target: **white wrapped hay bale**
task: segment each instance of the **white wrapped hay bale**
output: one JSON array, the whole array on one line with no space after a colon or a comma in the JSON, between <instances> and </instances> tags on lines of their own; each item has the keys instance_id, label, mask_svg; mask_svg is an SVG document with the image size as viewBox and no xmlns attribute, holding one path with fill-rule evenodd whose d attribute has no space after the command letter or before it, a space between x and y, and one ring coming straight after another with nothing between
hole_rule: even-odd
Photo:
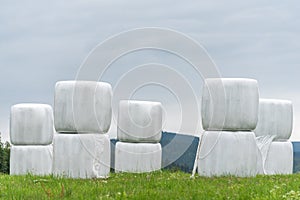
<instances>
[{"instance_id":1,"label":"white wrapped hay bale","mask_svg":"<svg viewBox=\"0 0 300 200\"><path fill-rule=\"evenodd\" d=\"M216 176L231 175L243 177L254 176L256 175L258 171L257 167L258 161L257 156L258 152L258 148L256 144L254 132L243 132L211 131L209 132L205 132L202 139L198 161L198 172L200 176L209 176L207 177Z\"/></svg>"},{"instance_id":2,"label":"white wrapped hay bale","mask_svg":"<svg viewBox=\"0 0 300 200\"><path fill-rule=\"evenodd\" d=\"M49 175L52 173L53 157L53 149L52 145L48 145L42 146L36 145L30 146L32 145L28 145L24 146L12 146L11 148L10 159L10 174L13 175L24 175L28 173L30 173L34 175Z\"/></svg>"},{"instance_id":3,"label":"white wrapped hay bale","mask_svg":"<svg viewBox=\"0 0 300 200\"><path fill-rule=\"evenodd\" d=\"M10 123L10 139L12 144L17 145L47 145L52 143L53 136L54 132L53 115L53 111L51 105L41 104L19 104L12 106L11 110Z\"/></svg>"},{"instance_id":4,"label":"white wrapped hay bale","mask_svg":"<svg viewBox=\"0 0 300 200\"><path fill-rule=\"evenodd\" d=\"M109 129L111 121L111 107L112 89L110 84L102 82L82 81L62 81L56 83L55 92L55 104L54 108L55 126L57 132L66 132L91 133L107 133Z\"/></svg>"},{"instance_id":5,"label":"white wrapped hay bale","mask_svg":"<svg viewBox=\"0 0 300 200\"><path fill-rule=\"evenodd\" d=\"M162 107L161 103L157 102L140 101L126 100L122 100L119 104L118 127L117 137L120 141L127 142L131 142L156 143L160 141L162 132Z\"/></svg>"},{"instance_id":6,"label":"white wrapped hay bale","mask_svg":"<svg viewBox=\"0 0 300 200\"><path fill-rule=\"evenodd\" d=\"M290 101L284 100L264 99L260 99L259 108L258 123L256 128L254 131L256 135L257 136L261 136L270 135L275 136L275 140L288 140L290 137L292 132L293 124L293 109L292 102Z\"/></svg>"},{"instance_id":7,"label":"white wrapped hay bale","mask_svg":"<svg viewBox=\"0 0 300 200\"><path fill-rule=\"evenodd\" d=\"M264 164L264 168L265 174L271 175L278 174L292 174L293 172L293 147L291 142L287 141L288 142L272 142L269 149L266 160Z\"/></svg>"},{"instance_id":8,"label":"white wrapped hay bale","mask_svg":"<svg viewBox=\"0 0 300 200\"><path fill-rule=\"evenodd\" d=\"M155 144L145 143L133 143L117 142L115 152L115 172L126 172L139 173L156 171L161 169L162 155L162 151L160 143Z\"/></svg>"},{"instance_id":9,"label":"white wrapped hay bale","mask_svg":"<svg viewBox=\"0 0 300 200\"><path fill-rule=\"evenodd\" d=\"M201 110L202 114L202 122L204 130L224 130L235 131L254 130L257 124L258 116L258 112L259 94L258 85L257 81L252 79L230 78L211 78L205 80L205 84L203 89L202 104Z\"/></svg>"},{"instance_id":10,"label":"white wrapped hay bale","mask_svg":"<svg viewBox=\"0 0 300 200\"><path fill-rule=\"evenodd\" d=\"M63 176L73 178L105 178L109 176L110 168L110 140L108 134L55 134L53 143L54 149L54 158L53 171L54 175L59 176Z\"/></svg>"}]
</instances>

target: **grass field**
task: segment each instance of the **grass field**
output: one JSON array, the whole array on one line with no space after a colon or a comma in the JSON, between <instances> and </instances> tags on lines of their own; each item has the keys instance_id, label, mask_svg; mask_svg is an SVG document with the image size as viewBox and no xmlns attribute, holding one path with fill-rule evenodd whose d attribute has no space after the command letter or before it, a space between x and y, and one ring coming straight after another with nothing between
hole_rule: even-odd
<instances>
[{"instance_id":1,"label":"grass field","mask_svg":"<svg viewBox=\"0 0 300 200\"><path fill-rule=\"evenodd\" d=\"M254 178L241 178L231 177L211 178L197 177L190 180L190 174L181 172L163 171L146 174L111 174L110 178L104 180L98 179L82 180L48 177L39 177L30 175L22 176L18 176L0 175L0 198L3 199L300 199L300 174L284 176L258 176Z\"/></svg>"}]
</instances>

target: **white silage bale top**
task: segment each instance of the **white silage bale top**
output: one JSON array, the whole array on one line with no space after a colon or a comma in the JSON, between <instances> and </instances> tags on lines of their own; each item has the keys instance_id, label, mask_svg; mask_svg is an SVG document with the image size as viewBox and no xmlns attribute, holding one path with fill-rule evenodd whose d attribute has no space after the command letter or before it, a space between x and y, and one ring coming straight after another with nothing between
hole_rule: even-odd
<instances>
[{"instance_id":1,"label":"white silage bale top","mask_svg":"<svg viewBox=\"0 0 300 200\"><path fill-rule=\"evenodd\" d=\"M90 133L107 133L110 127L111 121L112 112L111 107L112 89L110 84L102 82L86 81L61 81L56 83L55 90L55 103L54 107L55 127L58 132L67 132Z\"/></svg>"},{"instance_id":2,"label":"white silage bale top","mask_svg":"<svg viewBox=\"0 0 300 200\"><path fill-rule=\"evenodd\" d=\"M160 102L141 101L131 100L122 100L119 104L118 125L118 129L117 136L120 141L131 142L143 142L156 143L160 141L162 132L162 106Z\"/></svg>"},{"instance_id":3,"label":"white silage bale top","mask_svg":"<svg viewBox=\"0 0 300 200\"><path fill-rule=\"evenodd\" d=\"M26 104L18 104L11 107L10 126L10 135L11 143L15 145L44 145L51 144L53 139L54 130L53 115L53 111L51 106L46 104L24 103Z\"/></svg>"},{"instance_id":4,"label":"white silage bale top","mask_svg":"<svg viewBox=\"0 0 300 200\"><path fill-rule=\"evenodd\" d=\"M288 140L292 134L293 122L293 107L292 102L287 100L269 99L260 99L259 108L258 123L256 128L254 131L257 136L262 136L271 135L275 137L275 140Z\"/></svg>"},{"instance_id":5,"label":"white silage bale top","mask_svg":"<svg viewBox=\"0 0 300 200\"><path fill-rule=\"evenodd\" d=\"M220 130L239 131L243 131L254 130L257 124L258 116L259 93L257 81L252 79L236 78L210 78L205 80L205 84L203 90L201 113L202 113L202 122L204 130Z\"/></svg>"}]
</instances>

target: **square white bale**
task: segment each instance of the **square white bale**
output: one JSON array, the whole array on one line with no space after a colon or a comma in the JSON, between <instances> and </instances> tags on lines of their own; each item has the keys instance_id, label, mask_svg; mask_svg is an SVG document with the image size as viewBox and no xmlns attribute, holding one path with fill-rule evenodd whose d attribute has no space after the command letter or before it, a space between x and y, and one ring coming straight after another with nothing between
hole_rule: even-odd
<instances>
[{"instance_id":1,"label":"square white bale","mask_svg":"<svg viewBox=\"0 0 300 200\"><path fill-rule=\"evenodd\" d=\"M111 121L112 111L111 107L112 89L110 84L102 82L82 81L61 81L56 83L55 90L55 104L54 109L55 127L57 132L88 133L107 133L110 127Z\"/></svg>"},{"instance_id":2,"label":"square white bale","mask_svg":"<svg viewBox=\"0 0 300 200\"><path fill-rule=\"evenodd\" d=\"M12 144L17 145L47 145L52 143L54 131L53 115L53 111L51 105L41 104L35 104L18 104L11 107L10 124L10 139Z\"/></svg>"},{"instance_id":3,"label":"square white bale","mask_svg":"<svg viewBox=\"0 0 300 200\"><path fill-rule=\"evenodd\" d=\"M293 147L291 142L287 141L288 142L272 142L269 149L264 166L264 168L265 174L269 175L282 174L292 174L293 172Z\"/></svg>"},{"instance_id":4,"label":"square white bale","mask_svg":"<svg viewBox=\"0 0 300 200\"><path fill-rule=\"evenodd\" d=\"M202 139L198 161L198 172L200 176L207 176L209 177L214 176L235 175L233 176L244 177L253 176L257 175L258 171L258 163L259 165L258 152L259 150L256 144L255 136L253 132L243 132L213 131L206 131L202 137Z\"/></svg>"},{"instance_id":5,"label":"square white bale","mask_svg":"<svg viewBox=\"0 0 300 200\"><path fill-rule=\"evenodd\" d=\"M105 178L109 176L110 168L110 159L111 153L109 136L106 134L55 134L53 143L54 149L54 160L53 171L54 175L59 176L64 176L72 178Z\"/></svg>"},{"instance_id":6,"label":"square white bale","mask_svg":"<svg viewBox=\"0 0 300 200\"><path fill-rule=\"evenodd\" d=\"M293 109L292 102L286 100L266 99L260 99L259 108L258 123L256 128L254 131L257 136L262 136L271 135L275 137L275 140L288 140L292 134L293 124Z\"/></svg>"},{"instance_id":7,"label":"square white bale","mask_svg":"<svg viewBox=\"0 0 300 200\"><path fill-rule=\"evenodd\" d=\"M118 126L117 135L118 140L125 142L129 142L156 143L160 141L162 132L162 107L161 103L157 102L142 101L126 100L122 100L119 104Z\"/></svg>"},{"instance_id":8,"label":"square white bale","mask_svg":"<svg viewBox=\"0 0 300 200\"><path fill-rule=\"evenodd\" d=\"M24 175L28 173L30 173L34 175L48 175L52 174L53 156L53 146L51 145L46 145L44 146L36 145L16 146L12 145L14 146L11 146L10 159L10 174L13 175Z\"/></svg>"},{"instance_id":9,"label":"square white bale","mask_svg":"<svg viewBox=\"0 0 300 200\"><path fill-rule=\"evenodd\" d=\"M217 130L240 131L245 131L254 130L257 124L258 116L259 93L257 81L252 79L232 78L211 78L205 80L205 84L203 90L201 111L202 115L202 123L204 130L211 131Z\"/></svg>"},{"instance_id":10,"label":"square white bale","mask_svg":"<svg viewBox=\"0 0 300 200\"><path fill-rule=\"evenodd\" d=\"M115 172L123 172L140 173L156 171L161 169L162 153L161 144L157 143L158 144L142 143L133 143L117 142L115 152Z\"/></svg>"}]
</instances>

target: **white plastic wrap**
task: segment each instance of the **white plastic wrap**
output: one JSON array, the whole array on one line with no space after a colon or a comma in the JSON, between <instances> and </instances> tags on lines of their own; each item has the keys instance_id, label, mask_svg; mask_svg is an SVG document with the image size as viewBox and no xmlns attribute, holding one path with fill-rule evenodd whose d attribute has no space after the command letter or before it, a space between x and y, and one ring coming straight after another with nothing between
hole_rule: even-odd
<instances>
[{"instance_id":1,"label":"white plastic wrap","mask_svg":"<svg viewBox=\"0 0 300 200\"><path fill-rule=\"evenodd\" d=\"M254 131L256 135L257 136L261 136L270 135L275 136L275 140L288 140L290 137L292 132L293 124L293 108L292 103L293 102L284 100L264 99L260 99L259 108L258 123L256 128Z\"/></svg>"},{"instance_id":2,"label":"white plastic wrap","mask_svg":"<svg viewBox=\"0 0 300 200\"><path fill-rule=\"evenodd\" d=\"M264 167L265 174L269 175L280 174L292 174L293 170L293 148L292 143L288 141L289 142L272 142L269 149L267 157L265 162Z\"/></svg>"},{"instance_id":3,"label":"white plastic wrap","mask_svg":"<svg viewBox=\"0 0 300 200\"><path fill-rule=\"evenodd\" d=\"M12 106L11 110L10 123L10 139L12 144L17 145L47 145L52 143L54 131L53 116L53 111L51 105L41 104L19 104Z\"/></svg>"},{"instance_id":4,"label":"white plastic wrap","mask_svg":"<svg viewBox=\"0 0 300 200\"><path fill-rule=\"evenodd\" d=\"M115 172L124 172L139 173L155 171L161 169L162 155L162 151L160 143L155 144L145 143L133 143L117 142L115 152Z\"/></svg>"},{"instance_id":5,"label":"white plastic wrap","mask_svg":"<svg viewBox=\"0 0 300 200\"><path fill-rule=\"evenodd\" d=\"M55 92L55 104L54 108L55 126L57 132L66 132L91 133L107 133L109 129L111 121L111 107L112 89L110 84L102 82L82 81L62 81L56 83Z\"/></svg>"},{"instance_id":6,"label":"white plastic wrap","mask_svg":"<svg viewBox=\"0 0 300 200\"><path fill-rule=\"evenodd\" d=\"M258 162L257 156L259 151L255 140L255 136L253 132L244 132L210 131L206 131L202 137L198 162L198 172L200 176L209 176L207 177L215 176L232 175L242 177L255 176L258 172L257 166Z\"/></svg>"},{"instance_id":7,"label":"white plastic wrap","mask_svg":"<svg viewBox=\"0 0 300 200\"><path fill-rule=\"evenodd\" d=\"M59 176L63 176L73 178L105 178L109 176L110 168L110 142L108 134L55 134L53 143L54 149L54 158L53 171L54 175Z\"/></svg>"},{"instance_id":8,"label":"white plastic wrap","mask_svg":"<svg viewBox=\"0 0 300 200\"><path fill-rule=\"evenodd\" d=\"M117 136L120 141L127 142L140 142L145 143L149 142L152 143L156 143L160 141L162 132L162 107L161 103L157 102L138 101L128 100L122 100L119 105L118 128Z\"/></svg>"},{"instance_id":9,"label":"white plastic wrap","mask_svg":"<svg viewBox=\"0 0 300 200\"><path fill-rule=\"evenodd\" d=\"M259 93L257 81L250 79L226 78L211 78L205 80L202 99L202 124L204 130L212 130L210 131L218 130L241 131L254 130L257 124L258 116Z\"/></svg>"},{"instance_id":10,"label":"white plastic wrap","mask_svg":"<svg viewBox=\"0 0 300 200\"><path fill-rule=\"evenodd\" d=\"M27 145L25 146L11 146L10 159L10 174L13 175L24 175L28 173L30 173L34 175L49 175L52 173L53 157L53 149L52 145L48 145L42 146L36 145L30 146L32 145Z\"/></svg>"},{"instance_id":11,"label":"white plastic wrap","mask_svg":"<svg viewBox=\"0 0 300 200\"><path fill-rule=\"evenodd\" d=\"M266 174L264 167L268 154L269 150L271 145L274 140L275 136L267 135L266 136L262 136L256 137L256 142L259 150L258 155L258 160L259 158L258 164L258 168L259 174Z\"/></svg>"}]
</instances>

